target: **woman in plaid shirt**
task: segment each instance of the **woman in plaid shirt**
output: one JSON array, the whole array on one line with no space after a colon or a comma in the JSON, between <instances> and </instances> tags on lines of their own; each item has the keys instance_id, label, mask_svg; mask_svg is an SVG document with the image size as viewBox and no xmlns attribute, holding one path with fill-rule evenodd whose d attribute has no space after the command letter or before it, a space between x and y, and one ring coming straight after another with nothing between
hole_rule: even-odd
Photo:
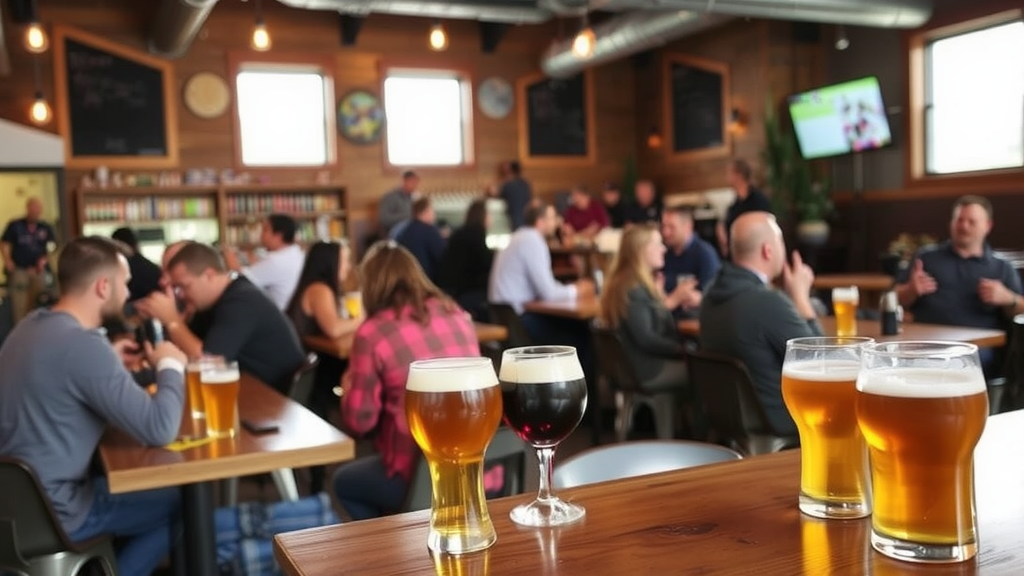
<instances>
[{"instance_id":1,"label":"woman in plaid shirt","mask_svg":"<svg viewBox=\"0 0 1024 576\"><path fill-rule=\"evenodd\" d=\"M349 433L360 435L375 431L376 455L355 460L338 468L333 479L335 494L353 520L377 517L398 510L404 501L419 450L409 430L405 414L405 388L409 365L412 361L440 357L479 356L479 346L470 317L428 279L413 256L393 241L375 243L367 253L360 268L361 288L367 319L356 331L351 351L349 369L342 379L341 412L344 426Z\"/></svg>"}]
</instances>

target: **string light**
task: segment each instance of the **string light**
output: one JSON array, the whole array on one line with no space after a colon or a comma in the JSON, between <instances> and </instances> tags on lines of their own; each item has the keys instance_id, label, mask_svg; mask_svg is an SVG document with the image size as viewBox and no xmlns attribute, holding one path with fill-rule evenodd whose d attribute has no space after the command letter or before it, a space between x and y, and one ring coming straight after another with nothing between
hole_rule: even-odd
<instances>
[{"instance_id":1,"label":"string light","mask_svg":"<svg viewBox=\"0 0 1024 576\"><path fill-rule=\"evenodd\" d=\"M430 30L428 40L430 48L435 51L443 51L447 49L449 42L448 36L443 24L438 23L432 26Z\"/></svg>"},{"instance_id":2,"label":"string light","mask_svg":"<svg viewBox=\"0 0 1024 576\"><path fill-rule=\"evenodd\" d=\"M261 0L256 0L255 4L256 16L255 25L252 34L251 45L254 50L262 52L269 50L272 45L272 40L262 17L261 4Z\"/></svg>"}]
</instances>

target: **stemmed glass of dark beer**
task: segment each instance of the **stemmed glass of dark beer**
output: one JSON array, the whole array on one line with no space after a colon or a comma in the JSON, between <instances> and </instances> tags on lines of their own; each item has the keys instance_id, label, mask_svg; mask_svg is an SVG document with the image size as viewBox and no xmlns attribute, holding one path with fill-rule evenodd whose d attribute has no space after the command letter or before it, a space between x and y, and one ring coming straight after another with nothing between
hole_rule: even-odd
<instances>
[{"instance_id":1,"label":"stemmed glass of dark beer","mask_svg":"<svg viewBox=\"0 0 1024 576\"><path fill-rule=\"evenodd\" d=\"M499 376L504 410L504 421L519 437L537 450L540 473L538 497L531 503L518 506L510 512L511 520L521 525L542 527L568 524L582 519L586 513L583 507L559 499L551 492L552 462L556 446L576 429L584 414L587 403L587 389L583 371L574 348L570 346L536 346L510 349L504 352Z\"/></svg>"}]
</instances>

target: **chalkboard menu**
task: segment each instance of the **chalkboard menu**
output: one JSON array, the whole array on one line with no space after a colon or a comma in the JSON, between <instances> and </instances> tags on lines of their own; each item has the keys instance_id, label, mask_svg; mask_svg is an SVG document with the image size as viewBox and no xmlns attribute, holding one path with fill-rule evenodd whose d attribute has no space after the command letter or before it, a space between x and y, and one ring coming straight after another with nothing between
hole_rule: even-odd
<instances>
[{"instance_id":1,"label":"chalkboard menu","mask_svg":"<svg viewBox=\"0 0 1024 576\"><path fill-rule=\"evenodd\" d=\"M57 85L60 122L66 142L69 166L160 166L176 161L172 100L169 84L172 80L169 64L144 54L135 54L128 49L77 31L61 29L57 43Z\"/></svg>"},{"instance_id":2,"label":"chalkboard menu","mask_svg":"<svg viewBox=\"0 0 1024 576\"><path fill-rule=\"evenodd\" d=\"M592 162L595 157L595 149L593 129L593 99L588 73L584 72L570 78L556 79L534 76L520 80L520 100L523 104L520 108L520 155L525 162L538 161L562 164L575 161Z\"/></svg>"},{"instance_id":3,"label":"chalkboard menu","mask_svg":"<svg viewBox=\"0 0 1024 576\"><path fill-rule=\"evenodd\" d=\"M676 154L701 154L716 152L725 153L727 142L726 118L728 87L727 68L723 65L680 57L669 57L667 64L667 78L668 93L666 99L669 110L667 115L671 140L671 153Z\"/></svg>"}]
</instances>

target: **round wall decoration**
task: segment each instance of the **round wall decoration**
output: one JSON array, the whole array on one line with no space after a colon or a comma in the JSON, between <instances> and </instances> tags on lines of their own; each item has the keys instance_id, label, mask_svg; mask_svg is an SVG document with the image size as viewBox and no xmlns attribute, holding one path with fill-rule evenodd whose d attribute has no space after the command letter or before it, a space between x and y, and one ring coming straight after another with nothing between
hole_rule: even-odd
<instances>
[{"instance_id":1,"label":"round wall decoration","mask_svg":"<svg viewBox=\"0 0 1024 576\"><path fill-rule=\"evenodd\" d=\"M376 143L380 138L385 120L383 108L377 96L365 90L355 90L345 95L340 102L338 108L337 120L340 132L345 139L355 144L364 145Z\"/></svg>"},{"instance_id":2,"label":"round wall decoration","mask_svg":"<svg viewBox=\"0 0 1024 576\"><path fill-rule=\"evenodd\" d=\"M509 82L499 77L490 77L481 82L478 91L478 101L481 112L486 116L493 119L502 119L508 116L513 106L514 100L513 89Z\"/></svg>"},{"instance_id":3,"label":"round wall decoration","mask_svg":"<svg viewBox=\"0 0 1024 576\"><path fill-rule=\"evenodd\" d=\"M183 98L184 103L191 113L200 118L209 119L215 118L223 114L230 104L231 96L229 87L225 80L218 75L211 72L199 72L191 77L185 84Z\"/></svg>"}]
</instances>

